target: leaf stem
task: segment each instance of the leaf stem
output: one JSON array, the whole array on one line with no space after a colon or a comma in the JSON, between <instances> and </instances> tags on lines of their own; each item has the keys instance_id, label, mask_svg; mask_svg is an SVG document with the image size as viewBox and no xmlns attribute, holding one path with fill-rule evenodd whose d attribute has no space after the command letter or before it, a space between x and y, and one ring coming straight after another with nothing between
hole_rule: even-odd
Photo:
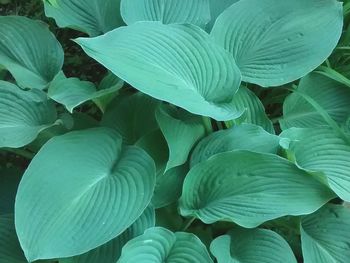
<instances>
[{"instance_id":1,"label":"leaf stem","mask_svg":"<svg viewBox=\"0 0 350 263\"><path fill-rule=\"evenodd\" d=\"M186 219L184 223L182 228L181 229L182 232L185 232L192 224L196 219L196 217L194 217Z\"/></svg>"},{"instance_id":2,"label":"leaf stem","mask_svg":"<svg viewBox=\"0 0 350 263\"><path fill-rule=\"evenodd\" d=\"M33 159L33 158L35 154L29 151L22 149L8 148L4 148L5 151L10 152L17 155L25 158L30 160Z\"/></svg>"}]
</instances>

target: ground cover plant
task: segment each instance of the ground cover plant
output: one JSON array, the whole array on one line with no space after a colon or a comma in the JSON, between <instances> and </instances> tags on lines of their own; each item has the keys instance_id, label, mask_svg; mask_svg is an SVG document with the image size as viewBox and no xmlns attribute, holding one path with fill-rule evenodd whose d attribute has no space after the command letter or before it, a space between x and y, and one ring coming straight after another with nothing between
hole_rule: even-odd
<instances>
[{"instance_id":1,"label":"ground cover plant","mask_svg":"<svg viewBox=\"0 0 350 263\"><path fill-rule=\"evenodd\" d=\"M350 259L350 38L349 22L350 1L324 0L79 0L0 0L0 263L40 262L79 263L214 263L297 263L349 263Z\"/></svg>"}]
</instances>

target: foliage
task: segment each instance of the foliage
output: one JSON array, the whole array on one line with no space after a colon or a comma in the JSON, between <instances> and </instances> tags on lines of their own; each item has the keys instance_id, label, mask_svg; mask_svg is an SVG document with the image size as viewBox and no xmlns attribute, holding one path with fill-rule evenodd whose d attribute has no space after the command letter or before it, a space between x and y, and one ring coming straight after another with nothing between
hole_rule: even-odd
<instances>
[{"instance_id":1,"label":"foliage","mask_svg":"<svg viewBox=\"0 0 350 263\"><path fill-rule=\"evenodd\" d=\"M38 0L0 0L0 263L38 262L79 263L189 262L292 263L346 263L350 261L350 26L350 0L341 3L336 0L297 0L291 1L269 0Z\"/></svg>"}]
</instances>

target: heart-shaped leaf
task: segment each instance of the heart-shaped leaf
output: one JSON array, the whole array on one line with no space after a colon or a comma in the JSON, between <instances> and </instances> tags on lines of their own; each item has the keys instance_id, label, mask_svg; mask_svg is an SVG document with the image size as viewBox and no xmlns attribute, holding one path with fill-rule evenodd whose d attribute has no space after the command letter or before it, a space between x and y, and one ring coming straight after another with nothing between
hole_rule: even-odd
<instances>
[{"instance_id":1,"label":"heart-shaped leaf","mask_svg":"<svg viewBox=\"0 0 350 263\"><path fill-rule=\"evenodd\" d=\"M318 73L313 73L301 79L297 91L293 93L288 97L286 99L283 106L283 118L280 122L282 129L286 129L294 127L305 128L313 128L321 126L327 126L328 124L320 112L309 103L300 93L304 94L312 98L319 106L326 113L339 124L344 124L350 115L350 89L346 86L340 83Z\"/></svg>"},{"instance_id":2,"label":"heart-shaped leaf","mask_svg":"<svg viewBox=\"0 0 350 263\"><path fill-rule=\"evenodd\" d=\"M294 156L295 161L300 167L309 171L323 173L328 179L328 184L335 193L344 200L350 201L350 138L345 137L340 134L335 133L332 129L325 127L320 127L316 129L311 128L299 129L291 129L287 130L281 134L281 137L289 138L291 141L289 145L289 150Z\"/></svg>"},{"instance_id":3,"label":"heart-shaped leaf","mask_svg":"<svg viewBox=\"0 0 350 263\"><path fill-rule=\"evenodd\" d=\"M7 147L18 148L26 145L33 141L41 131L53 125L58 117L53 103L47 100L46 94L40 90L34 89L27 91L20 89L15 85L4 81L0 81L0 147Z\"/></svg>"},{"instance_id":4,"label":"heart-shaped leaf","mask_svg":"<svg viewBox=\"0 0 350 263\"><path fill-rule=\"evenodd\" d=\"M61 136L55 137L45 144L30 164L23 177L18 190L15 207L15 218L16 228L21 245L29 261L40 259L66 257L82 254L107 242L119 235L137 219L148 205L151 199L155 184L155 166L153 161L146 152L135 146L123 146L121 136L112 129L102 128L96 128L87 130L71 132Z\"/></svg>"},{"instance_id":5,"label":"heart-shaped leaf","mask_svg":"<svg viewBox=\"0 0 350 263\"><path fill-rule=\"evenodd\" d=\"M231 221L248 228L253 228L269 220L288 215L301 215L313 212L334 197L334 193L312 176L299 169L292 163L276 155L257 153L245 151L234 151L219 154L193 167L187 175L184 183L182 196L180 200L180 211L183 216L195 216L205 223L210 224L219 221Z\"/></svg>"},{"instance_id":6,"label":"heart-shaped leaf","mask_svg":"<svg viewBox=\"0 0 350 263\"><path fill-rule=\"evenodd\" d=\"M260 126L249 124L241 124L243 125L234 126L230 129L218 131L211 134L199 142L195 148L191 156L191 161L190 163L191 167L210 158L210 157L219 153L237 150L246 150L264 153L272 153L276 154L279 147L279 137L271 134L262 129Z\"/></svg>"},{"instance_id":7,"label":"heart-shaped leaf","mask_svg":"<svg viewBox=\"0 0 350 263\"><path fill-rule=\"evenodd\" d=\"M65 259L60 260L60 263L116 263L120 256L123 246L130 240L144 233L145 230L155 226L155 215L154 208L148 207L140 217L126 230L120 235L116 238L99 247L88 252L82 255L71 258Z\"/></svg>"},{"instance_id":8,"label":"heart-shaped leaf","mask_svg":"<svg viewBox=\"0 0 350 263\"><path fill-rule=\"evenodd\" d=\"M123 24L120 14L120 0L105 0L102 2L99 0L55 0L55 2L44 0L45 8L45 12L46 16L54 18L58 26L72 28L86 33L91 36L95 36L103 34Z\"/></svg>"},{"instance_id":9,"label":"heart-shaped leaf","mask_svg":"<svg viewBox=\"0 0 350 263\"><path fill-rule=\"evenodd\" d=\"M80 44L87 54L102 64L122 79L141 91L157 99L169 102L196 114L208 116L218 120L229 120L241 116L241 112L237 112L232 99L239 86L241 78L240 73L231 55L212 41L207 33L195 26L178 24L164 25L158 22L140 22L127 27L122 27L97 38L80 38L75 41Z\"/></svg>"},{"instance_id":10,"label":"heart-shaped leaf","mask_svg":"<svg viewBox=\"0 0 350 263\"><path fill-rule=\"evenodd\" d=\"M171 105L167 106L163 104L156 112L156 117L160 128L167 142L169 149L169 160L166 167L166 171L174 167L179 166L183 164L187 161L189 154L193 147L205 134L205 129L202 122L202 118L198 116L195 116L181 109L177 109L177 108Z\"/></svg>"},{"instance_id":11,"label":"heart-shaped leaf","mask_svg":"<svg viewBox=\"0 0 350 263\"><path fill-rule=\"evenodd\" d=\"M333 51L342 33L343 22L342 3L335 0L295 0L291 1L269 0L246 0L237 2L223 12L218 18L211 32L212 37L221 45L232 53L242 73L244 81L257 84L264 87L281 85L295 80L310 72L322 63Z\"/></svg>"},{"instance_id":12,"label":"heart-shaped leaf","mask_svg":"<svg viewBox=\"0 0 350 263\"><path fill-rule=\"evenodd\" d=\"M350 209L346 207L337 205L326 205L326 206L313 214L303 218L301 226L301 234L303 257L305 263L327 263L331 262L346 263L350 260Z\"/></svg>"},{"instance_id":13,"label":"heart-shaped leaf","mask_svg":"<svg viewBox=\"0 0 350 263\"><path fill-rule=\"evenodd\" d=\"M32 88L41 89L45 88L48 84L62 68L64 57L63 50L61 46L54 36L49 30L47 25L42 22L29 19L25 17L15 16L0 16L0 64L4 66L15 78L19 86L26 88Z\"/></svg>"},{"instance_id":14,"label":"heart-shaped leaf","mask_svg":"<svg viewBox=\"0 0 350 263\"><path fill-rule=\"evenodd\" d=\"M183 23L194 24L203 27L210 21L210 17L209 0L188 0L184 1L172 0L121 0L121 14L125 23L129 25L141 21L160 21L165 24L176 23Z\"/></svg>"},{"instance_id":15,"label":"heart-shaped leaf","mask_svg":"<svg viewBox=\"0 0 350 263\"><path fill-rule=\"evenodd\" d=\"M132 263L136 262L151 263L165 263L163 262L171 263L180 262L203 263L213 263L206 248L199 238L192 234L183 232L178 232L174 233L163 228L158 227L148 229L144 234L128 242L123 248L121 257L117 263Z\"/></svg>"},{"instance_id":16,"label":"heart-shaped leaf","mask_svg":"<svg viewBox=\"0 0 350 263\"><path fill-rule=\"evenodd\" d=\"M238 262L243 263L278 263L282 262L287 263L295 263L297 262L292 250L286 241L279 235L271 230L261 229L245 229L237 227L229 232L228 235L220 236L211 243L210 249L212 253L216 258L219 263L234 263Z\"/></svg>"}]
</instances>

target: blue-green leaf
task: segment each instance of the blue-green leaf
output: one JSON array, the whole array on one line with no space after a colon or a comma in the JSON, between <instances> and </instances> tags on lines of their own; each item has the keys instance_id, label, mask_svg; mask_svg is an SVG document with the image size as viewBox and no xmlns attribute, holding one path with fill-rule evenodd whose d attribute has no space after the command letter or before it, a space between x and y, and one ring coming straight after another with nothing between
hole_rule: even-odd
<instances>
[{"instance_id":1,"label":"blue-green leaf","mask_svg":"<svg viewBox=\"0 0 350 263\"><path fill-rule=\"evenodd\" d=\"M68 257L84 253L111 240L122 233L140 216L151 200L155 184L155 167L154 162L148 154L136 146L124 146L120 135L113 130L106 128L97 128L87 130L71 132L61 136L55 137L45 144L29 165L20 183L16 199L15 210L15 220L17 233L22 247L28 260Z\"/></svg>"},{"instance_id":2,"label":"blue-green leaf","mask_svg":"<svg viewBox=\"0 0 350 263\"><path fill-rule=\"evenodd\" d=\"M19 86L26 88L44 89L48 84L62 68L64 57L63 50L61 46L54 36L49 30L47 25L42 22L29 19L25 17L15 16L0 16L0 64L4 66L13 75Z\"/></svg>"},{"instance_id":3,"label":"blue-green leaf","mask_svg":"<svg viewBox=\"0 0 350 263\"><path fill-rule=\"evenodd\" d=\"M343 22L342 3L335 0L295 0L291 1L269 0L243 0L234 4L223 12L218 18L211 32L212 37L222 46L232 53L242 73L244 81L257 84L264 87L277 86L296 80L310 72L324 62L336 46L342 32Z\"/></svg>"},{"instance_id":4,"label":"blue-green leaf","mask_svg":"<svg viewBox=\"0 0 350 263\"><path fill-rule=\"evenodd\" d=\"M231 55L212 41L207 33L195 26L178 24L164 25L158 22L140 22L127 27L122 27L97 38L80 38L75 41L80 44L87 54L102 64L118 76L142 92L161 100L169 102L196 114L208 116L220 120L229 120L241 116L241 112L237 111L232 101L234 94L238 90L241 78L240 73Z\"/></svg>"}]
</instances>

